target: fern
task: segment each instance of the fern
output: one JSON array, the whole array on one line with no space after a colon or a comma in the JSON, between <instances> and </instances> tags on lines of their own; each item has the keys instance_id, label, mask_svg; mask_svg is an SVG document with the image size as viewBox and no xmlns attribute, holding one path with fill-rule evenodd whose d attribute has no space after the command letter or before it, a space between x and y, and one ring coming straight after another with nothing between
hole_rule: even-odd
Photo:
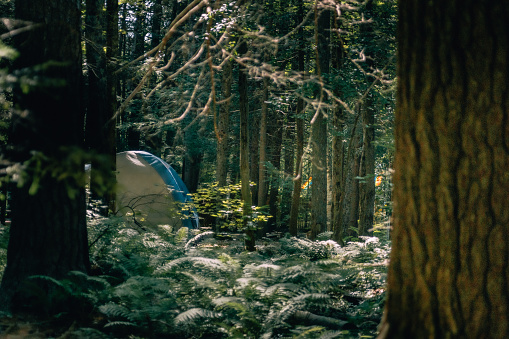
<instances>
[{"instance_id":1,"label":"fern","mask_svg":"<svg viewBox=\"0 0 509 339\"><path fill-rule=\"evenodd\" d=\"M99 307L99 311L108 317L118 318L122 318L126 319L129 315L130 311L125 307L112 302L110 302L106 304Z\"/></svg>"},{"instance_id":2,"label":"fern","mask_svg":"<svg viewBox=\"0 0 509 339\"><path fill-rule=\"evenodd\" d=\"M125 321L112 321L114 322L110 322L104 326L105 328L110 327L119 326L136 327L137 325L133 323Z\"/></svg>"},{"instance_id":3,"label":"fern","mask_svg":"<svg viewBox=\"0 0 509 339\"><path fill-rule=\"evenodd\" d=\"M221 314L216 312L200 308L192 308L188 310L181 313L174 319L175 325L179 326L180 325L186 326L194 324L197 320L203 321L217 318L221 316Z\"/></svg>"},{"instance_id":4,"label":"fern","mask_svg":"<svg viewBox=\"0 0 509 339\"><path fill-rule=\"evenodd\" d=\"M201 268L208 269L211 271L221 271L225 272L230 270L230 268L222 263L220 260L202 257L182 257L184 258L179 258L172 261L163 265L156 270L155 274L163 274L171 272L171 271L184 266L190 266L199 265Z\"/></svg>"}]
</instances>

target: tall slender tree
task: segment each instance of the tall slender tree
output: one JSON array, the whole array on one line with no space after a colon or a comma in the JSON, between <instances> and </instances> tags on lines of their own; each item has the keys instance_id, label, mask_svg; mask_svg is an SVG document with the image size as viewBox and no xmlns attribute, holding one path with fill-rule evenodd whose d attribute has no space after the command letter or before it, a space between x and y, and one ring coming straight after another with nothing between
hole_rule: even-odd
<instances>
[{"instance_id":1,"label":"tall slender tree","mask_svg":"<svg viewBox=\"0 0 509 339\"><path fill-rule=\"evenodd\" d=\"M81 19L80 2L61 0L42 1L38 0L15 0L15 17L28 26L26 30L15 37L14 42L20 54L13 67L29 76L33 81L19 84L14 90L14 106L12 126L12 160L24 164L23 182L18 182L12 193L12 219L7 262L0 289L0 305L5 308L23 304L24 283L31 275L45 275L60 279L71 270L87 272L89 268L88 246L85 214L84 165L79 156L83 140L84 117L81 96Z\"/></svg>"},{"instance_id":2,"label":"tall slender tree","mask_svg":"<svg viewBox=\"0 0 509 339\"><path fill-rule=\"evenodd\" d=\"M112 71L112 68L107 69L106 56L104 52L105 38L103 34L104 10L104 2L97 0L87 0L85 22L87 71L88 75L88 85L86 109L86 133L85 138L87 147L98 156L92 158L91 185L92 196L97 199L101 197L103 204L102 212L107 216L108 210L115 211L113 188L115 165L115 120L113 119L114 111L112 111L108 100L113 99L108 95L107 84L107 71Z\"/></svg>"},{"instance_id":3,"label":"tall slender tree","mask_svg":"<svg viewBox=\"0 0 509 339\"><path fill-rule=\"evenodd\" d=\"M230 57L224 64L221 77L222 101L217 119L216 128L217 145L216 166L216 179L219 186L226 186L227 182L228 166L229 122L231 99L233 76L232 72L233 68L233 62Z\"/></svg>"},{"instance_id":4,"label":"tall slender tree","mask_svg":"<svg viewBox=\"0 0 509 339\"><path fill-rule=\"evenodd\" d=\"M398 83L395 127L396 149L394 169L394 217L393 244L388 275L388 288L385 313L379 338L509 338L509 213L507 206L509 195L509 123L509 101L507 79L509 75L509 27L506 21L509 11L508 2L478 1L428 1L410 0L399 2L398 55Z\"/></svg>"},{"instance_id":5,"label":"tall slender tree","mask_svg":"<svg viewBox=\"0 0 509 339\"><path fill-rule=\"evenodd\" d=\"M293 184L292 201L290 210L289 231L290 234L296 236L298 232L298 218L300 206L300 200L302 181L302 165L304 150L304 122L302 115L304 112L304 101L302 97L297 98L296 113L296 130L295 134L296 142L296 157L295 176ZM303 25L301 25L298 30L297 70L302 73L304 73L305 67L305 42ZM298 0L297 7L296 26L303 22L304 18L304 0Z\"/></svg>"},{"instance_id":6,"label":"tall slender tree","mask_svg":"<svg viewBox=\"0 0 509 339\"><path fill-rule=\"evenodd\" d=\"M241 188L241 194L243 202L243 227L246 233L245 246L248 251L255 251L255 230L249 219L252 213L252 200L250 186L249 150L248 105L249 98L248 97L247 70L244 66L239 65L240 69L239 70L238 82L240 114L240 166ZM239 42L240 44L238 51L242 56L248 51L247 42L241 39Z\"/></svg>"},{"instance_id":7,"label":"tall slender tree","mask_svg":"<svg viewBox=\"0 0 509 339\"><path fill-rule=\"evenodd\" d=\"M365 178L359 182L359 218L358 233L365 236L373 226L374 214L375 192L375 183L374 179L375 173L375 116L374 99L373 89L365 94L365 98L360 105L362 122L363 142L361 159L359 172L359 176ZM366 60L367 70L366 81L369 88L377 80L369 74L373 74L374 58L374 35L373 22L369 20L373 17L373 1L369 0L364 3L364 8L363 12L367 18L366 22L360 27L361 38L366 46L365 52L368 57Z\"/></svg>"},{"instance_id":8,"label":"tall slender tree","mask_svg":"<svg viewBox=\"0 0 509 339\"><path fill-rule=\"evenodd\" d=\"M326 118L327 102L328 98L325 91L321 90L317 94L318 103L319 107L312 121L312 170L311 227L311 238L315 238L318 234L327 230L327 122ZM325 81L326 77L330 69L330 23L331 15L328 9L319 7L320 1L317 0L315 5L316 45L316 72L321 81ZM321 86L325 86L324 82Z\"/></svg>"}]
</instances>

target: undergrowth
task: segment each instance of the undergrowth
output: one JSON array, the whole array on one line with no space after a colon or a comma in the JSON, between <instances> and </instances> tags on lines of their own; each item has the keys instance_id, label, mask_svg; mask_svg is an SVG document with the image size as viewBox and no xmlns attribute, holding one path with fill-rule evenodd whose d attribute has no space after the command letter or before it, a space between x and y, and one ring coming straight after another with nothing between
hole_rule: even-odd
<instances>
[{"instance_id":1,"label":"undergrowth","mask_svg":"<svg viewBox=\"0 0 509 339\"><path fill-rule=\"evenodd\" d=\"M72 308L49 305L43 306L55 317L81 318L76 334L93 332L93 337L116 338L371 338L375 337L383 306L386 269L390 248L389 243L376 237L363 237L342 247L330 240L315 241L287 236L277 240L258 241L256 253L243 251L243 239L218 240L212 237L202 240L199 235L183 228L175 232L163 227L157 234L124 228L119 220L105 219L94 217L91 221L90 240L93 277L72 271L67 279L59 281L43 277L33 277L33 283L41 282L54 285L52 296L39 302L48 304L57 301L71 300ZM202 241L188 241L196 236Z\"/></svg>"}]
</instances>

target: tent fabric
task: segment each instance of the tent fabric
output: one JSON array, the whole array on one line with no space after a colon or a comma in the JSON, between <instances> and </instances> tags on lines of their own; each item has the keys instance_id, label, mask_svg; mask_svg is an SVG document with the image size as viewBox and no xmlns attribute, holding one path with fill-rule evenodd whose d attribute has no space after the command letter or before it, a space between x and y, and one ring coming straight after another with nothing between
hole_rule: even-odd
<instances>
[{"instance_id":1,"label":"tent fabric","mask_svg":"<svg viewBox=\"0 0 509 339\"><path fill-rule=\"evenodd\" d=\"M135 223L152 228L158 225L169 225L176 229L180 227L199 228L198 215L194 208L182 211L180 203L192 202L188 189L180 177L172 167L160 158L150 153L142 151L129 151L117 153L117 207L121 215L132 215Z\"/></svg>"}]
</instances>

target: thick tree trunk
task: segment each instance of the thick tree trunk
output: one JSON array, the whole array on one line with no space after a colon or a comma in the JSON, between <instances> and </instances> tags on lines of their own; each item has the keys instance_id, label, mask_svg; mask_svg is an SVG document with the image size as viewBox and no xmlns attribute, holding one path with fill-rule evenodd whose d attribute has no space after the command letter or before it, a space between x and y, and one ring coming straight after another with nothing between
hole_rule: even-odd
<instances>
[{"instance_id":1,"label":"thick tree trunk","mask_svg":"<svg viewBox=\"0 0 509 339\"><path fill-rule=\"evenodd\" d=\"M80 13L79 2L59 0L46 1L18 0L15 4L15 18L34 26L29 30L16 36L14 41L20 54L14 65L15 69L24 69L29 76L43 81L30 86L29 90L18 88L14 90L13 132L11 140L13 147L12 160L20 162L31 161L25 169L27 177L24 185L13 188L12 217L7 263L1 284L0 306L8 309L12 302L23 298L23 282L31 275L44 275L60 278L73 269L87 273L89 265L85 212L84 177L83 161L72 161L82 145L84 120L81 96L81 54Z\"/></svg>"},{"instance_id":2,"label":"thick tree trunk","mask_svg":"<svg viewBox=\"0 0 509 339\"><path fill-rule=\"evenodd\" d=\"M232 73L233 64L232 60L227 60L223 68L221 85L222 91L222 98L223 102L220 107L219 115L217 119L217 136L216 177L219 187L226 186L227 182L228 164L228 160L229 152L228 148L229 128L229 118L231 99L231 90L233 78Z\"/></svg>"},{"instance_id":3,"label":"thick tree trunk","mask_svg":"<svg viewBox=\"0 0 509 339\"><path fill-rule=\"evenodd\" d=\"M320 111L314 117L312 123L312 194L311 203L312 207L311 216L311 239L314 239L318 234L327 230L327 125L325 107L321 107ZM327 9L322 11L315 7L315 21L317 33L316 35L317 45L316 50L317 68L317 74L324 80L324 76L329 73L330 51L329 53L330 33L330 13ZM324 91L317 94L320 101L325 105L327 101L327 96Z\"/></svg>"},{"instance_id":4,"label":"thick tree trunk","mask_svg":"<svg viewBox=\"0 0 509 339\"><path fill-rule=\"evenodd\" d=\"M478 1L400 1L398 85L395 134L396 138L393 245L388 277L388 294L380 338L509 338L509 210L506 205L509 198L509 101L507 80L509 76L509 27L506 23L509 12L508 2Z\"/></svg>"}]
</instances>

